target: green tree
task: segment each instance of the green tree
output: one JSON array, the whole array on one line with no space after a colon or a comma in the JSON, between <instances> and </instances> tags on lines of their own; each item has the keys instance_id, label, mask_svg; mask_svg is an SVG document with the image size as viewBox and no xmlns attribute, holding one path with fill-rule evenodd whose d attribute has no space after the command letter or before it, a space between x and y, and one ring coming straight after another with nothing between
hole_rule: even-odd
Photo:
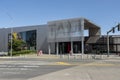
<instances>
[{"instance_id":1,"label":"green tree","mask_svg":"<svg viewBox=\"0 0 120 80\"><path fill-rule=\"evenodd\" d=\"M16 51L23 50L21 49L25 46L25 42L22 40L17 39L13 39L12 47L14 51Z\"/></svg>"},{"instance_id":2,"label":"green tree","mask_svg":"<svg viewBox=\"0 0 120 80\"><path fill-rule=\"evenodd\" d=\"M13 39L12 42L12 47L13 51L18 51L23 49L24 46L25 48L26 43L22 40L17 39ZM9 50L11 47L11 42L9 42L8 44Z\"/></svg>"},{"instance_id":3,"label":"green tree","mask_svg":"<svg viewBox=\"0 0 120 80\"><path fill-rule=\"evenodd\" d=\"M18 33L14 32L12 35L12 47L13 51L18 51L23 49L23 48L26 44L22 39L18 37ZM9 42L8 44L9 50L11 47L11 42Z\"/></svg>"}]
</instances>

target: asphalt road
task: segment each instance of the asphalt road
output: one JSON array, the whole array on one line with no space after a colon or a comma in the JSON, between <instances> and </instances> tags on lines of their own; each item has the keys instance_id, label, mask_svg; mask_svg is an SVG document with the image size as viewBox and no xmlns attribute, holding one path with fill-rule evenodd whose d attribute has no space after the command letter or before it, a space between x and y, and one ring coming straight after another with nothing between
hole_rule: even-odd
<instances>
[{"instance_id":1,"label":"asphalt road","mask_svg":"<svg viewBox=\"0 0 120 80\"><path fill-rule=\"evenodd\" d=\"M14 58L10 59L10 58L8 59L0 59L0 80L27 80L27 79L42 75L47 74L53 72L54 72L65 69L72 67L74 66L70 65L72 66L69 65L69 66L60 64L54 61L49 61L49 60L47 61L46 59L46 61L38 59L30 58Z\"/></svg>"},{"instance_id":2,"label":"asphalt road","mask_svg":"<svg viewBox=\"0 0 120 80\"><path fill-rule=\"evenodd\" d=\"M7 80L21 79L22 80L34 77L46 74L60 70L65 69L71 67L69 66L70 67L66 66L56 66L54 65L55 66L48 65L50 66L46 65L39 65L41 66L35 65L18 65L6 64L8 65L4 64L5 65L1 64L0 67L0 80L9 79Z\"/></svg>"},{"instance_id":3,"label":"asphalt road","mask_svg":"<svg viewBox=\"0 0 120 80\"><path fill-rule=\"evenodd\" d=\"M67 79L72 80L74 79L79 80L116 80L120 79L119 75L120 69L119 71L120 65L120 58L115 58L99 60L77 60L59 59L50 59L44 58L46 59L36 58L0 58L0 80L40 80L38 79L45 80L69 80Z\"/></svg>"}]
</instances>

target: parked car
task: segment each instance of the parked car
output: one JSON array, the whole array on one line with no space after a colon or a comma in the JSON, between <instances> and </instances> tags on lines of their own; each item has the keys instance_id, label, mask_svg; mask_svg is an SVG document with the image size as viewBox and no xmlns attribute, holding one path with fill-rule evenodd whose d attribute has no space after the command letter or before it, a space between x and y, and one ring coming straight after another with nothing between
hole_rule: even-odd
<instances>
[{"instance_id":1,"label":"parked car","mask_svg":"<svg viewBox=\"0 0 120 80\"><path fill-rule=\"evenodd\" d=\"M0 52L0 56L7 56L8 54L8 52Z\"/></svg>"}]
</instances>

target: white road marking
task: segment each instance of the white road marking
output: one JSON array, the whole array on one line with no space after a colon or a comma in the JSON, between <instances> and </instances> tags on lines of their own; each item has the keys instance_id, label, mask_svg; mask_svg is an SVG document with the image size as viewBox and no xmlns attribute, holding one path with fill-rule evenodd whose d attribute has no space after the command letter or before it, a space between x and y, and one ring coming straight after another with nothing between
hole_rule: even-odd
<instances>
[{"instance_id":1,"label":"white road marking","mask_svg":"<svg viewBox=\"0 0 120 80\"><path fill-rule=\"evenodd\" d=\"M35 67L33 68L38 67L40 66L37 65L26 65L22 67L27 68Z\"/></svg>"}]
</instances>

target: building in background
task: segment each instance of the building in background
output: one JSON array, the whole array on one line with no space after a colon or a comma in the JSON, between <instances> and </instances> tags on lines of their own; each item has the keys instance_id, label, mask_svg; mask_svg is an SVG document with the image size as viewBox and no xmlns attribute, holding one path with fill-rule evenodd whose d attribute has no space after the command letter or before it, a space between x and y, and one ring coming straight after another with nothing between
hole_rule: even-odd
<instances>
[{"instance_id":1,"label":"building in background","mask_svg":"<svg viewBox=\"0 0 120 80\"><path fill-rule=\"evenodd\" d=\"M84 18L76 18L72 19L68 19L53 21L48 22L49 32L48 39L49 49L49 53L54 52L57 54L61 54L74 53L83 53L85 52L84 50L86 49L84 49L86 46L87 45L90 43L96 43L96 41L100 38L101 34L101 30L100 27L95 24ZM87 30L88 30L88 36L84 36L84 31Z\"/></svg>"},{"instance_id":2,"label":"building in background","mask_svg":"<svg viewBox=\"0 0 120 80\"><path fill-rule=\"evenodd\" d=\"M120 35L111 35L110 34L109 39L110 53L113 54L111 53L115 54L119 54L120 52ZM97 47L96 48L96 50L102 51L100 52L103 53L107 53L107 36L106 35L102 35L97 41L96 43L90 45Z\"/></svg>"},{"instance_id":3,"label":"building in background","mask_svg":"<svg viewBox=\"0 0 120 80\"><path fill-rule=\"evenodd\" d=\"M101 31L100 26L98 26L92 22L84 18L74 18L72 19L66 19L62 20L50 21L46 24L44 25L40 25L26 26L16 27L12 28L13 32L18 33L20 38L24 41L26 42L26 49L33 50L37 50L37 51L41 50L45 53L49 53L50 54L52 53L57 54L61 54L76 53L76 54L89 52L99 49L95 46L103 47L101 46L106 47L106 40L105 42L106 36L101 36ZM9 35L11 32L11 28L3 28L1 29L0 30L0 51L4 51L5 52L9 51L8 44L8 43L10 40L11 39ZM119 51L119 43L120 38L115 36L109 41L113 41L111 46L112 46L113 51ZM86 37L84 32L87 30L88 34ZM102 50L107 48L99 48L102 49Z\"/></svg>"},{"instance_id":4,"label":"building in background","mask_svg":"<svg viewBox=\"0 0 120 80\"><path fill-rule=\"evenodd\" d=\"M47 44L47 40L48 30L48 26L46 25L36 25L32 26L28 26L16 27L12 28L13 32L14 34L14 32L19 34L19 35L23 41L25 41L27 45L26 44L27 49L32 50L39 50L40 49L46 52L47 52L48 49L46 48L48 47ZM3 28L1 29L0 30L0 51L4 51L5 52L9 51L8 45L8 41L9 42L11 38L9 34L11 34L11 28Z\"/></svg>"}]
</instances>

